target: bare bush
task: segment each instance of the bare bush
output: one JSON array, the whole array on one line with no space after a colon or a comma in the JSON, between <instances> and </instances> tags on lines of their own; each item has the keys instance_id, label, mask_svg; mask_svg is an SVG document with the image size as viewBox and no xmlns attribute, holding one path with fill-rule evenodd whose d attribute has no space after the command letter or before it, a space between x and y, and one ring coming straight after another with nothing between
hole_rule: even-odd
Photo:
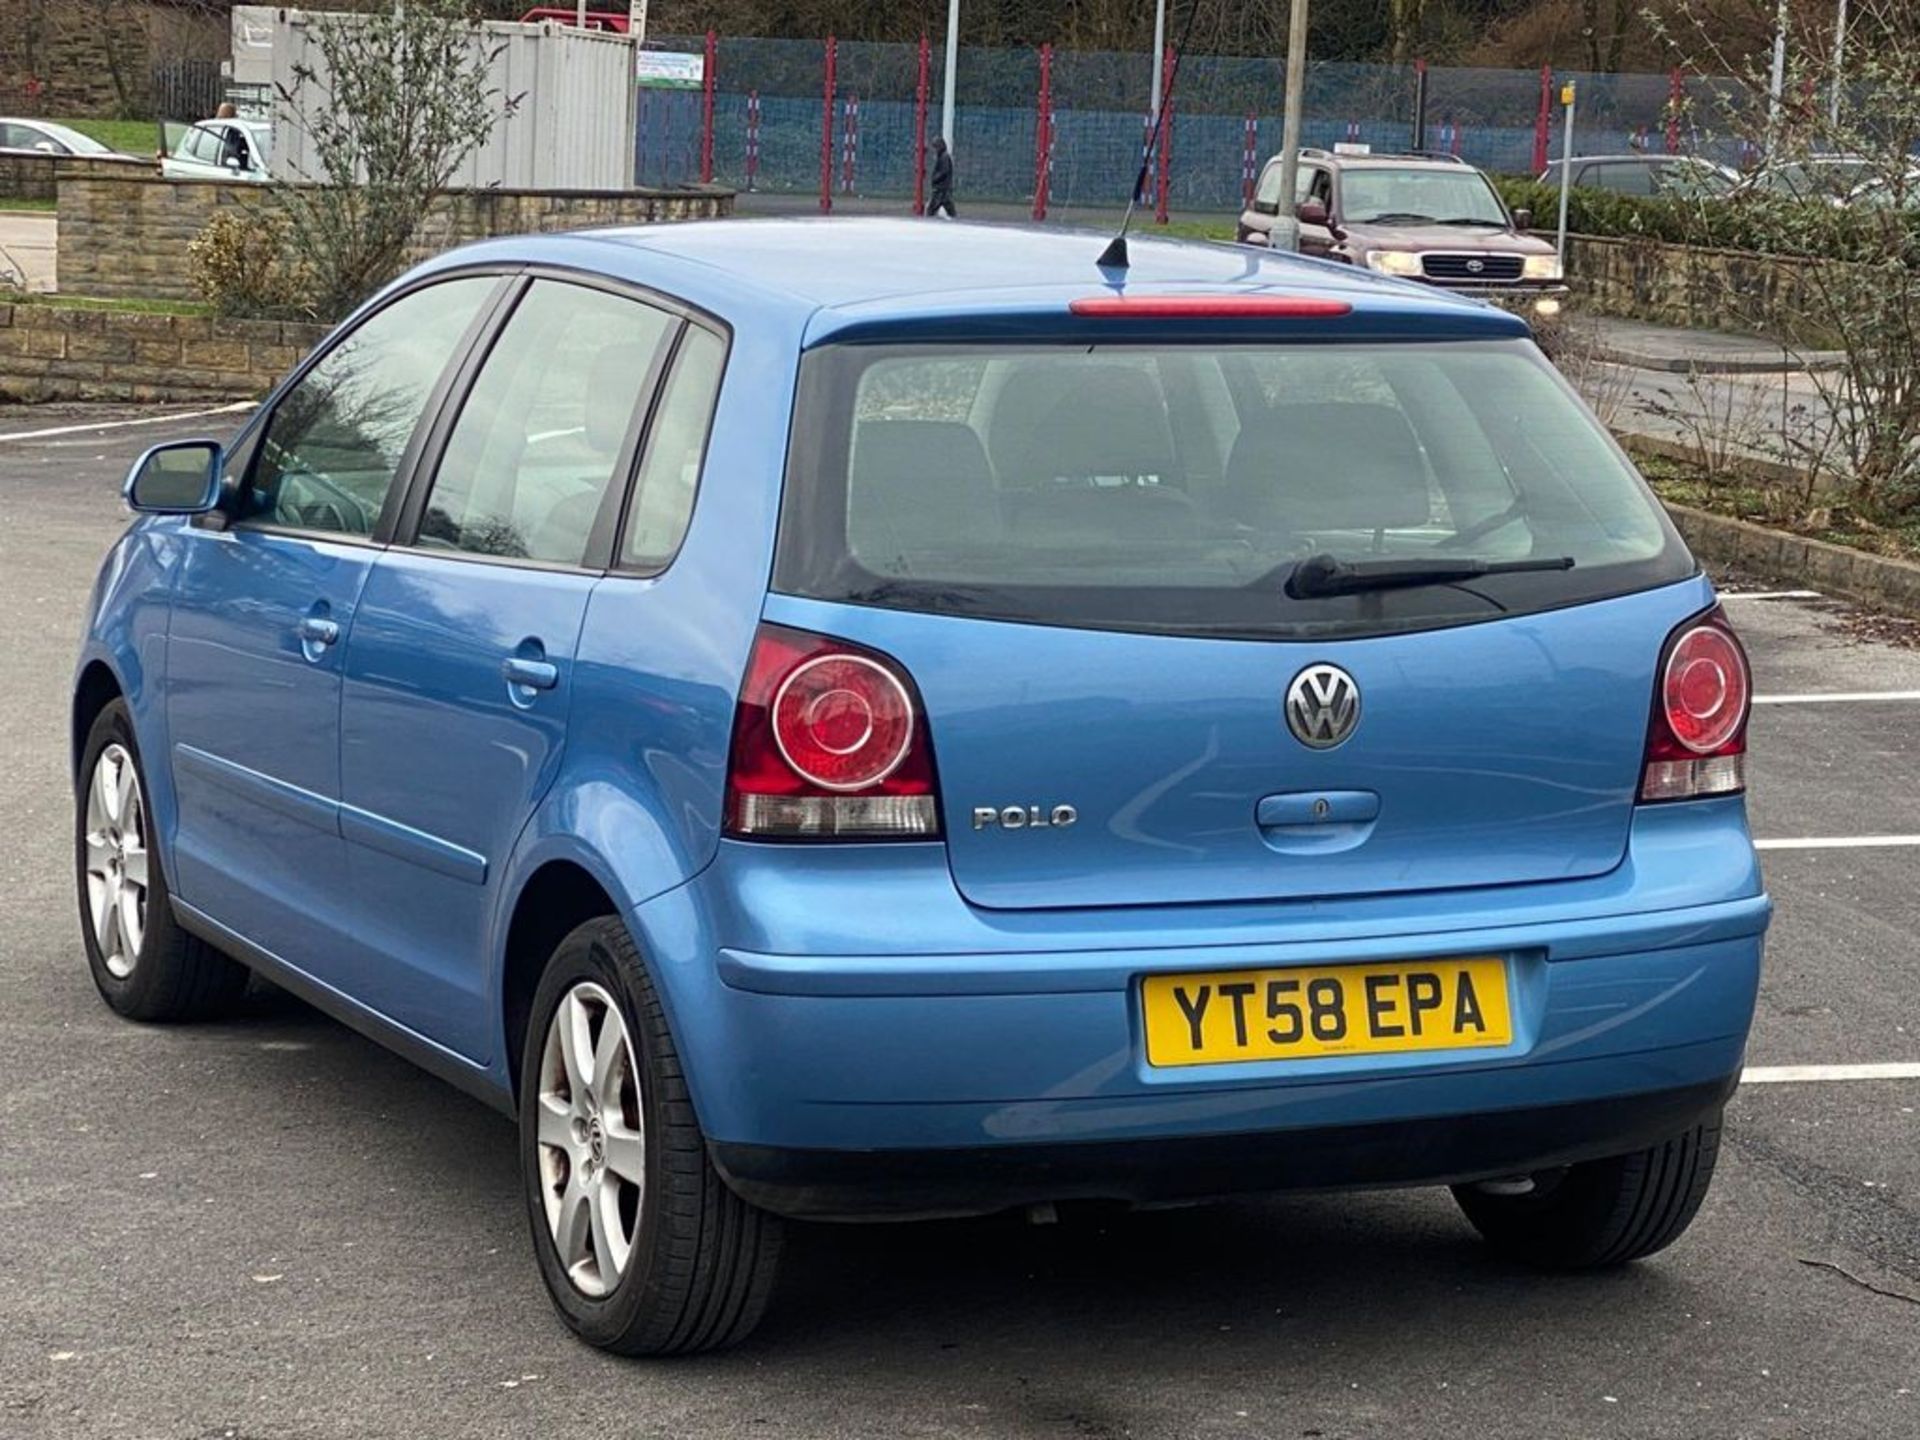
<instances>
[{"instance_id":1,"label":"bare bush","mask_svg":"<svg viewBox=\"0 0 1920 1440\"><path fill-rule=\"evenodd\" d=\"M1819 253L1813 237L1831 231L1835 205L1843 205L1863 241L1849 258L1812 265L1794 314L1776 315L1785 343L1805 360L1811 344L1838 347L1842 361L1831 368L1808 367L1808 380L1831 429L1809 450L1837 472L1848 502L1862 517L1901 522L1920 514L1920 172L1913 153L1920 131L1920 9L1907 0L1854 0L1843 84L1833 72L1831 29L1810 26L1790 32L1783 82L1775 89L1767 57L1733 52L1722 45L1728 3L1771 13L1774 0L1674 0L1667 20L1648 16L1690 66L1735 77L1725 93L1720 127L1758 148L1775 165L1834 155L1851 156L1858 167L1855 185L1844 195L1810 194L1798 203L1771 203L1755 209L1783 253ZM1763 304L1779 297L1755 296L1753 323L1761 329Z\"/></svg>"},{"instance_id":2,"label":"bare bush","mask_svg":"<svg viewBox=\"0 0 1920 1440\"><path fill-rule=\"evenodd\" d=\"M471 23L475 12L468 0L392 0L367 14L317 14L310 21L315 61L300 63L278 98L306 132L318 169L277 192L295 262L310 280L312 310L324 319L338 317L402 268L421 221L462 162L517 105L488 82L493 50Z\"/></svg>"}]
</instances>

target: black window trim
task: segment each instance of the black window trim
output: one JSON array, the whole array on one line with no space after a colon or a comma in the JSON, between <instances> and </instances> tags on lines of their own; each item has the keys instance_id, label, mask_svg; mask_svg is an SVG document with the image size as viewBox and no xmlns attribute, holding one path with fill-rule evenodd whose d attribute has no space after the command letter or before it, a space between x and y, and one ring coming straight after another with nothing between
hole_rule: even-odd
<instances>
[{"instance_id":1,"label":"black window trim","mask_svg":"<svg viewBox=\"0 0 1920 1440\"><path fill-rule=\"evenodd\" d=\"M517 264L494 264L437 271L386 295L375 307L355 316L352 326L341 325L291 372L235 440L235 448L246 441L250 430L258 429L257 441L263 442L280 407L317 367L375 318L396 304L437 284L492 276L498 280L492 293L484 298L429 395L405 449L371 531L364 536L338 531L283 525L257 518L240 516L229 523L232 530L382 549L389 547L404 496L410 494L426 441L452 382L477 345L489 332L504 299L515 290L510 282L524 267ZM253 488L264 443L255 443L231 501L237 517Z\"/></svg>"},{"instance_id":2,"label":"black window trim","mask_svg":"<svg viewBox=\"0 0 1920 1440\"><path fill-rule=\"evenodd\" d=\"M731 331L701 324L722 346L717 380L709 404L687 520L672 553L658 564L648 565L624 562L620 550L639 499L639 474L656 438L661 409L676 374L689 329L693 328L691 323L676 334L657 388L648 405L642 445L635 456L633 468L613 529L609 573L644 579L656 578L668 572L684 548L698 504L732 350Z\"/></svg>"}]
</instances>

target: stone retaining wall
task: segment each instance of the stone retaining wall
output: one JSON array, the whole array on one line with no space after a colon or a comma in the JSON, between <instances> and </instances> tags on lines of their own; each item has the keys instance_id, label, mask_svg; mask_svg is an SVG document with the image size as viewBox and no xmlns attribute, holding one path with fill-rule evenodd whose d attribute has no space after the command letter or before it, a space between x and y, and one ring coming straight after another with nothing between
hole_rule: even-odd
<instances>
[{"instance_id":1,"label":"stone retaining wall","mask_svg":"<svg viewBox=\"0 0 1920 1440\"><path fill-rule=\"evenodd\" d=\"M59 177L63 174L126 175L151 178L156 170L153 162L134 158L108 160L97 157L84 160L60 156L36 154L0 154L0 209L9 199L54 200L57 196Z\"/></svg>"},{"instance_id":2,"label":"stone retaining wall","mask_svg":"<svg viewBox=\"0 0 1920 1440\"><path fill-rule=\"evenodd\" d=\"M109 298L195 299L187 248L218 210L256 207L270 198L261 187L237 183L187 182L63 170L60 175L57 267L63 292ZM508 234L725 216L733 213L733 192L720 186L682 189L581 192L494 190L451 192L437 199L423 224L412 258L417 261L467 241Z\"/></svg>"},{"instance_id":3,"label":"stone retaining wall","mask_svg":"<svg viewBox=\"0 0 1920 1440\"><path fill-rule=\"evenodd\" d=\"M260 396L278 382L329 330L321 325L196 317L34 304L0 305L0 400L59 400L169 401L234 400Z\"/></svg>"},{"instance_id":4,"label":"stone retaining wall","mask_svg":"<svg viewBox=\"0 0 1920 1440\"><path fill-rule=\"evenodd\" d=\"M1742 251L1686 246L1651 240L1574 235L1568 237L1568 274L1580 309L1590 313L1681 327L1785 335L1794 328L1794 318L1818 311L1808 291L1809 272L1823 262ZM1817 334L1801 337L1817 343Z\"/></svg>"}]
</instances>

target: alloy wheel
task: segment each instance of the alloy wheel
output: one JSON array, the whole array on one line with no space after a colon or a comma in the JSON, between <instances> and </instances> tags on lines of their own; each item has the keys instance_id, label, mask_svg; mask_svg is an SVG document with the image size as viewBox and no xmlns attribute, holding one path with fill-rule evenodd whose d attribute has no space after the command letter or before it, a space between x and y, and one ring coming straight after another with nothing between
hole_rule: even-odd
<instances>
[{"instance_id":1,"label":"alloy wheel","mask_svg":"<svg viewBox=\"0 0 1920 1440\"><path fill-rule=\"evenodd\" d=\"M145 935L149 894L149 857L144 820L144 797L133 757L123 745L112 742L101 751L88 782L85 812L85 859L89 922L98 951L110 975L119 980L128 979L137 964Z\"/></svg>"},{"instance_id":2,"label":"alloy wheel","mask_svg":"<svg viewBox=\"0 0 1920 1440\"><path fill-rule=\"evenodd\" d=\"M560 1261L575 1289L598 1299L612 1292L627 1269L637 1237L646 1180L640 1082L631 1039L617 1003L602 986L584 980L568 989L549 1021L538 1078L536 1150L546 1219Z\"/></svg>"}]
</instances>

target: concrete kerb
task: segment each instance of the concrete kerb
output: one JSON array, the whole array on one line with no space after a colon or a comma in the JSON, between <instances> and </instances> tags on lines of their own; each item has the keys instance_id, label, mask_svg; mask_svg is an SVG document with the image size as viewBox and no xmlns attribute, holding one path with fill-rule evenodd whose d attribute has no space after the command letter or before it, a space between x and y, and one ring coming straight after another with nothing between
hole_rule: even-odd
<instances>
[{"instance_id":1,"label":"concrete kerb","mask_svg":"<svg viewBox=\"0 0 1920 1440\"><path fill-rule=\"evenodd\" d=\"M1705 561L1728 565L1775 582L1817 589L1824 593L1910 617L1920 617L1920 564L1873 554L1668 502L1665 508L1696 555Z\"/></svg>"}]
</instances>

